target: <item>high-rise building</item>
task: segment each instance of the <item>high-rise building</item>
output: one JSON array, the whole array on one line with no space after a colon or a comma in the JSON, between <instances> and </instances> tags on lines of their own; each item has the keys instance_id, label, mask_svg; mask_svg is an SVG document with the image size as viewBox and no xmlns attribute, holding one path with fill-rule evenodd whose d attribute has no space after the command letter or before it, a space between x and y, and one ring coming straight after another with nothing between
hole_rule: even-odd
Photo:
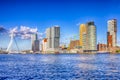
<instances>
[{"instance_id":1,"label":"high-rise building","mask_svg":"<svg viewBox=\"0 0 120 80\"><path fill-rule=\"evenodd\" d=\"M39 52L39 42L38 37L36 32L34 35L33 33L31 37L32 43L32 51L35 52Z\"/></svg>"},{"instance_id":2,"label":"high-rise building","mask_svg":"<svg viewBox=\"0 0 120 80\"><path fill-rule=\"evenodd\" d=\"M47 49L47 38L44 38L42 41L42 52L45 53L46 53Z\"/></svg>"},{"instance_id":3,"label":"high-rise building","mask_svg":"<svg viewBox=\"0 0 120 80\"><path fill-rule=\"evenodd\" d=\"M51 30L51 38L52 44L52 48L59 48L59 44L60 34L60 27L52 27Z\"/></svg>"},{"instance_id":4,"label":"high-rise building","mask_svg":"<svg viewBox=\"0 0 120 80\"><path fill-rule=\"evenodd\" d=\"M79 39L80 43L80 46L83 46L84 40L83 41L84 35L86 32L86 25L85 24L81 24L80 27L80 41Z\"/></svg>"},{"instance_id":5,"label":"high-rise building","mask_svg":"<svg viewBox=\"0 0 120 80\"><path fill-rule=\"evenodd\" d=\"M115 19L111 19L113 20L110 20L107 22L108 26L107 39L107 47L116 47L117 43L117 20Z\"/></svg>"},{"instance_id":6,"label":"high-rise building","mask_svg":"<svg viewBox=\"0 0 120 80\"><path fill-rule=\"evenodd\" d=\"M87 38L88 50L97 50L96 37L96 28L94 24L94 22L88 22L86 26L87 26Z\"/></svg>"},{"instance_id":7,"label":"high-rise building","mask_svg":"<svg viewBox=\"0 0 120 80\"><path fill-rule=\"evenodd\" d=\"M81 39L82 43L82 47L84 51L89 52L97 51L96 37L96 25L95 27L94 22L89 22L85 25L86 29L85 32L82 33L82 41ZM80 35L81 35L81 34L80 33Z\"/></svg>"},{"instance_id":8,"label":"high-rise building","mask_svg":"<svg viewBox=\"0 0 120 80\"><path fill-rule=\"evenodd\" d=\"M47 49L52 47L51 38L51 28L47 28L46 31L47 44Z\"/></svg>"},{"instance_id":9,"label":"high-rise building","mask_svg":"<svg viewBox=\"0 0 120 80\"><path fill-rule=\"evenodd\" d=\"M46 31L47 45L47 49L51 51L54 51L58 49L59 48L60 36L60 27L58 26L53 26L55 27L48 28Z\"/></svg>"},{"instance_id":10,"label":"high-rise building","mask_svg":"<svg viewBox=\"0 0 120 80\"><path fill-rule=\"evenodd\" d=\"M82 44L82 49L85 50L86 50L88 45L87 44L87 33L83 33Z\"/></svg>"}]
</instances>

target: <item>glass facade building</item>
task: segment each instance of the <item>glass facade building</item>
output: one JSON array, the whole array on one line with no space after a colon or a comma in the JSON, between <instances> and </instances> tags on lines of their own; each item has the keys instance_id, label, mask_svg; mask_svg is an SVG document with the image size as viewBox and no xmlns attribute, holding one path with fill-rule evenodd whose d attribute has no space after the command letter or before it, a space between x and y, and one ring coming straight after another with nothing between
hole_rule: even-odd
<instances>
[{"instance_id":1,"label":"glass facade building","mask_svg":"<svg viewBox=\"0 0 120 80\"><path fill-rule=\"evenodd\" d=\"M60 40L60 27L58 26L53 26L55 27L48 28L46 31L47 45L47 49L51 51L53 51L59 48L60 42L59 44Z\"/></svg>"},{"instance_id":2,"label":"glass facade building","mask_svg":"<svg viewBox=\"0 0 120 80\"><path fill-rule=\"evenodd\" d=\"M97 42L96 42L96 26L94 25L94 22L89 22L86 25L84 25L84 32L82 32L83 31L83 29L80 28L81 29L80 31L82 31L80 32L80 42L82 42L82 47L84 51L88 52L97 51ZM81 36L83 36L81 37ZM82 26L83 26L83 25ZM82 33L81 32L82 32Z\"/></svg>"},{"instance_id":3,"label":"glass facade building","mask_svg":"<svg viewBox=\"0 0 120 80\"><path fill-rule=\"evenodd\" d=\"M117 33L116 35L117 31L117 20L115 19L111 20L110 20L107 22L108 26L107 39L107 46L110 47L116 47L117 45Z\"/></svg>"}]
</instances>

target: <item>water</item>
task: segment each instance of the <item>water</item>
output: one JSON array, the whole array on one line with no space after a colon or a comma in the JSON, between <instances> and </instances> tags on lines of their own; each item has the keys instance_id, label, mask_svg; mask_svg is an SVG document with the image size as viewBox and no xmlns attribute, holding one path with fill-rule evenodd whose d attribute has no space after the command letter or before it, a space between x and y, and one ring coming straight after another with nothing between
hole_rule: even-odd
<instances>
[{"instance_id":1,"label":"water","mask_svg":"<svg viewBox=\"0 0 120 80\"><path fill-rule=\"evenodd\" d=\"M4 54L0 54L0 80L107 80L119 80L120 78L120 54L82 54L48 54L44 55L40 54Z\"/></svg>"}]
</instances>

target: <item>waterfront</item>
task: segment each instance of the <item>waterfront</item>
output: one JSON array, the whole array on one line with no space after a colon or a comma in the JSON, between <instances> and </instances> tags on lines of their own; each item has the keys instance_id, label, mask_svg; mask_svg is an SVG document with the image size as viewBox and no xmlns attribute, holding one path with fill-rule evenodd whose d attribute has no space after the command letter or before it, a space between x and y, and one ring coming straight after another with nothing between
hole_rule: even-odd
<instances>
[{"instance_id":1,"label":"waterfront","mask_svg":"<svg viewBox=\"0 0 120 80\"><path fill-rule=\"evenodd\" d=\"M0 57L0 80L92 80L90 79L95 80L93 79L100 80L116 80L120 79L120 54L44 54L46 55L40 54L1 54Z\"/></svg>"}]
</instances>

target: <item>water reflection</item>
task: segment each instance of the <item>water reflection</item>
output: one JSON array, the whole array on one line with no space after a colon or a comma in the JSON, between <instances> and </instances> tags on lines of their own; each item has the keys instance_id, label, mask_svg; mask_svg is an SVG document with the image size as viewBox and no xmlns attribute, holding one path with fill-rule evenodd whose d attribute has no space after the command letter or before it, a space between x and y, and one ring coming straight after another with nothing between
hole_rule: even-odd
<instances>
[{"instance_id":1,"label":"water reflection","mask_svg":"<svg viewBox=\"0 0 120 80\"><path fill-rule=\"evenodd\" d=\"M90 79L97 80L119 80L120 78L120 55L118 54L113 55L111 54L91 54L93 55L87 54L57 54L59 55L51 54L46 55L38 54L28 54L24 55L18 54L10 55L12 54L7 55L4 54L0 55L0 80L5 80L3 79L10 80L30 80L30 79L37 80L92 80Z\"/></svg>"},{"instance_id":2,"label":"water reflection","mask_svg":"<svg viewBox=\"0 0 120 80\"><path fill-rule=\"evenodd\" d=\"M82 64L78 64L78 67L83 70L96 70L98 68L94 65L92 64L80 63Z\"/></svg>"}]
</instances>

